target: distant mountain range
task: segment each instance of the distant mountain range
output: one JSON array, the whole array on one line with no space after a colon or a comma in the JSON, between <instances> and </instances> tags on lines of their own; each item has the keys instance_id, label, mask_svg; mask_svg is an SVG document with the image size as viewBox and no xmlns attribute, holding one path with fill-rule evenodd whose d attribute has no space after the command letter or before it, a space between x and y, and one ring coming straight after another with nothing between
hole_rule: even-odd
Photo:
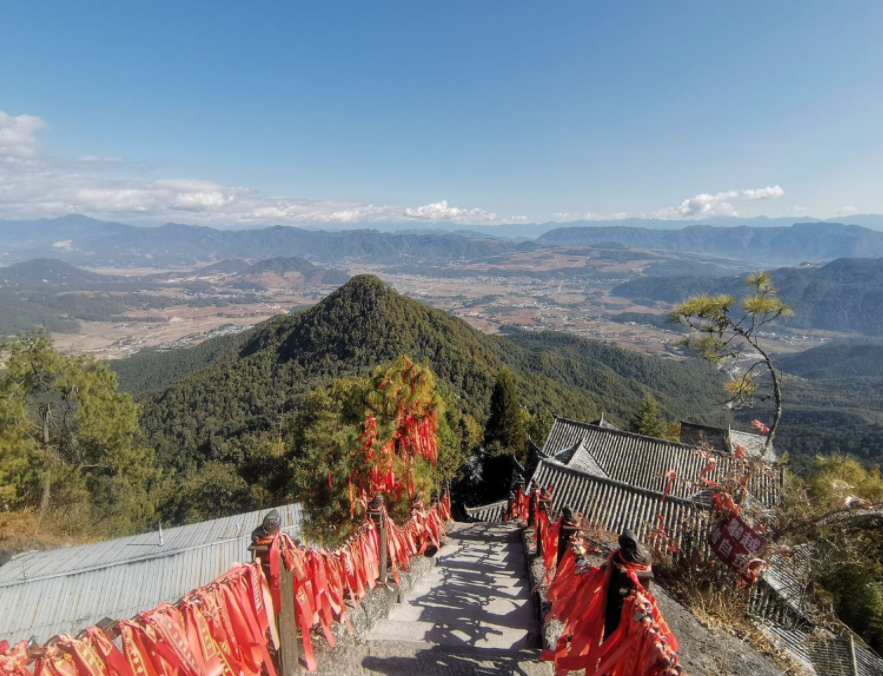
<instances>
[{"instance_id":1,"label":"distant mountain range","mask_svg":"<svg viewBox=\"0 0 883 676\"><path fill-rule=\"evenodd\" d=\"M842 257L883 257L883 233L858 226L835 223L799 223L786 227L720 227L705 225L690 226L679 230L655 230L622 226L602 227L564 227L547 232L535 241L545 246L590 246L605 242L616 242L625 246L665 251L697 252L763 263L794 264L806 261L826 261Z\"/></svg>"},{"instance_id":2,"label":"distant mountain range","mask_svg":"<svg viewBox=\"0 0 883 676\"><path fill-rule=\"evenodd\" d=\"M751 227L736 219L709 219L714 225L646 219L573 222L564 227L557 223L502 226L473 226L466 230L440 225L430 230L411 229L406 232L381 232L375 229L329 231L280 226L242 230L221 230L208 227L172 224L156 227L138 227L72 215L57 219L34 221L0 221L0 262L52 257L77 265L130 267L139 266L165 267L190 266L230 259L260 260L277 257L298 257L328 263L352 261L375 264L439 263L483 259L541 246L619 246L681 252L703 253L766 264L793 264L807 261L824 262L838 257L883 256L883 233L857 225L818 221L793 224L791 219L750 219ZM883 229L883 217L870 215L851 218ZM504 234L519 238L537 237L536 242L501 239Z\"/></svg>"},{"instance_id":3,"label":"distant mountain range","mask_svg":"<svg viewBox=\"0 0 883 676\"><path fill-rule=\"evenodd\" d=\"M325 286L324 293L347 282L351 278L345 272L316 265L302 258L277 258L252 263L240 260L223 261L190 273L183 278L177 273L161 273L144 276L130 276L100 274L84 270L57 259L36 259L0 267L0 338L42 326L49 332L74 333L81 328L78 320L97 321L136 321L125 314L132 310L153 310L167 307L179 302L165 293L171 285L189 292L203 293L223 290L225 285L251 292L263 292L269 289L314 289ZM220 286L210 278L215 275L225 276ZM250 293L243 295L245 299L255 296Z\"/></svg>"},{"instance_id":4,"label":"distant mountain range","mask_svg":"<svg viewBox=\"0 0 883 676\"><path fill-rule=\"evenodd\" d=\"M520 246L535 246L500 240L477 239L445 234L414 235L385 233L369 230L330 232L283 226L246 230L218 230L209 227L171 224L153 228L101 222L81 216L70 216L48 221L0 221L0 254L10 261L52 256L79 265L136 266L187 266L232 258L258 260L276 257L301 257L316 261L333 262L356 260L373 263L433 260L470 260L514 251Z\"/></svg>"},{"instance_id":5,"label":"distant mountain range","mask_svg":"<svg viewBox=\"0 0 883 676\"><path fill-rule=\"evenodd\" d=\"M883 336L883 259L841 258L820 267L815 266L784 268L773 271L773 278L782 298L794 307L797 315L781 323L799 328L854 332L872 336ZM657 301L674 303L698 293L727 293L739 297L746 293L742 277L685 276L643 277L620 284L611 291L612 295L650 303Z\"/></svg>"}]
</instances>

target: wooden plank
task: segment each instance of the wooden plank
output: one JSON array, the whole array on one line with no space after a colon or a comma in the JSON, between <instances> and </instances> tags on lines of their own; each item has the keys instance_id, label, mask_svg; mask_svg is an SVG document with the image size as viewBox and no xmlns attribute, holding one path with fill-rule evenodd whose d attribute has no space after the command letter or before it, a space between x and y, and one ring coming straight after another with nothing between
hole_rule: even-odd
<instances>
[{"instance_id":1,"label":"wooden plank","mask_svg":"<svg viewBox=\"0 0 883 676\"><path fill-rule=\"evenodd\" d=\"M300 668L298 661L298 641L294 599L294 586L293 573L285 569L283 561L280 570L281 611L278 617L278 623L280 644L280 656L282 676L292 676L300 672Z\"/></svg>"}]
</instances>

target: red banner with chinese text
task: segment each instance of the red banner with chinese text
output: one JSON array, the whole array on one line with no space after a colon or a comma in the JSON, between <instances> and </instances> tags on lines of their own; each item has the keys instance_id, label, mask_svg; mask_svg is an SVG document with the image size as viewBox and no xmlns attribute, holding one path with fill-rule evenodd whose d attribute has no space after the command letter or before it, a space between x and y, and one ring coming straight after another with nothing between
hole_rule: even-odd
<instances>
[{"instance_id":1,"label":"red banner with chinese text","mask_svg":"<svg viewBox=\"0 0 883 676\"><path fill-rule=\"evenodd\" d=\"M757 533L735 514L729 511L715 523L708 535L708 541L712 550L718 558L745 577L753 580L757 578L765 566L759 557L767 543L766 539Z\"/></svg>"}]
</instances>

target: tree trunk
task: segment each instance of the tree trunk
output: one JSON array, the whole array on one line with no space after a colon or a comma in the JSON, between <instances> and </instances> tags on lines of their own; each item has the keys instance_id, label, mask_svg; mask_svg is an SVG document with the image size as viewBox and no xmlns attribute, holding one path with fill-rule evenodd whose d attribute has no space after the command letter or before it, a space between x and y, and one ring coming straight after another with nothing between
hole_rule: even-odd
<instances>
[{"instance_id":1,"label":"tree trunk","mask_svg":"<svg viewBox=\"0 0 883 676\"><path fill-rule=\"evenodd\" d=\"M763 449L765 455L771 448L779 423L782 413L782 396L779 377L771 358L759 345L755 340L751 343L762 356L770 373L773 383L775 412L773 421L765 443Z\"/></svg>"},{"instance_id":2,"label":"tree trunk","mask_svg":"<svg viewBox=\"0 0 883 676\"><path fill-rule=\"evenodd\" d=\"M50 433L49 422L51 414L51 408L48 404L41 409L42 419L42 441L43 449L46 459L46 463L39 509L38 516L38 520L42 521L48 511L51 494L51 486L52 482L51 475L50 444Z\"/></svg>"},{"instance_id":3,"label":"tree trunk","mask_svg":"<svg viewBox=\"0 0 883 676\"><path fill-rule=\"evenodd\" d=\"M47 470L44 476L41 497L38 516L39 521L42 521L47 514L51 495L51 474L49 470Z\"/></svg>"}]
</instances>

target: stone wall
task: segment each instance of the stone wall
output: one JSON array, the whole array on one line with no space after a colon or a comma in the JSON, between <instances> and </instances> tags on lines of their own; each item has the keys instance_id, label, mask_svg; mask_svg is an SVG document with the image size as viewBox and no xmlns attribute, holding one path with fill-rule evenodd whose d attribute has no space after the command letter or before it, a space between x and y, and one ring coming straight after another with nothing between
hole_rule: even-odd
<instances>
[{"instance_id":1,"label":"stone wall","mask_svg":"<svg viewBox=\"0 0 883 676\"><path fill-rule=\"evenodd\" d=\"M350 646L361 642L362 638L368 634L377 622L388 617L395 604L406 600L418 582L436 563L436 556L414 556L410 563L410 571L399 571L401 585L397 586L392 578L391 570L389 576L389 584L385 586L378 584L362 601L356 608L350 607L348 611L349 627L339 622L334 622L330 627L336 643L336 648L331 648L325 640L321 630L314 627L312 637L317 662L327 668L334 663L335 657Z\"/></svg>"}]
</instances>

